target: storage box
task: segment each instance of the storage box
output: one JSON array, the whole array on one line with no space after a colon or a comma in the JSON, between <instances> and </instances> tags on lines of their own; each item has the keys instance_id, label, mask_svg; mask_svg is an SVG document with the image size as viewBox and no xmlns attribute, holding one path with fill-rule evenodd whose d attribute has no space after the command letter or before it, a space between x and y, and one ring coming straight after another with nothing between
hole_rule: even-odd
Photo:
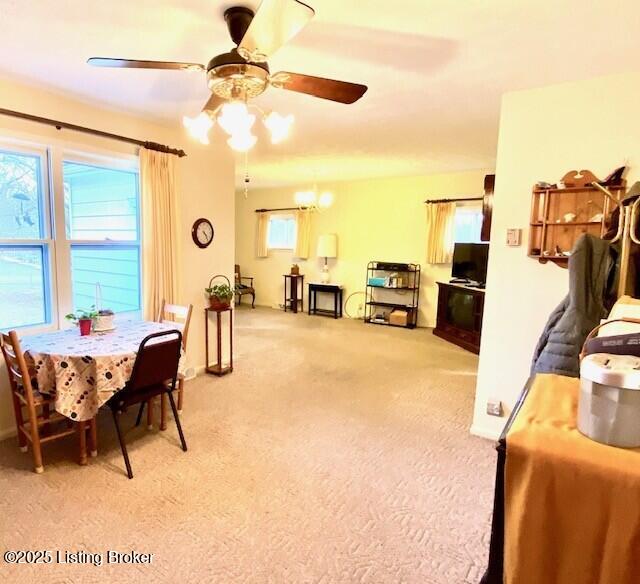
<instances>
[{"instance_id":1,"label":"storage box","mask_svg":"<svg viewBox=\"0 0 640 584\"><path fill-rule=\"evenodd\" d=\"M400 310L396 309L397 310L392 311L389 317L389 323L395 325L406 326L408 322L408 312L404 310Z\"/></svg>"},{"instance_id":2,"label":"storage box","mask_svg":"<svg viewBox=\"0 0 640 584\"><path fill-rule=\"evenodd\" d=\"M368 281L368 286L382 287L386 286L386 278L384 277L370 277Z\"/></svg>"}]
</instances>

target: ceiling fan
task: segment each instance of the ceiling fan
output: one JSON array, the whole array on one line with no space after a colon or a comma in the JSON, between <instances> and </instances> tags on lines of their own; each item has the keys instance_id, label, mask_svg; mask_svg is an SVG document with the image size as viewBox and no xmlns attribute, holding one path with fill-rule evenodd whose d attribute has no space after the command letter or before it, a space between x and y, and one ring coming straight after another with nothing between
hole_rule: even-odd
<instances>
[{"instance_id":1,"label":"ceiling fan","mask_svg":"<svg viewBox=\"0 0 640 584\"><path fill-rule=\"evenodd\" d=\"M202 142L207 143L206 135L213 123L213 119L219 110L223 113L218 119L220 125L232 136L228 143L236 150L245 151L255 144L256 138L250 133L255 117L248 113L247 102L263 93L269 87L283 89L345 104L352 104L361 98L368 88L364 85L288 72L271 73L267 61L279 48L295 36L314 17L314 10L299 0L263 0L256 12L245 6L233 6L223 13L231 38L236 45L231 51L213 57L206 66L195 63L137 60L95 57L88 59L90 65L104 67L180 70L206 72L208 85L212 93L201 114L195 119L185 118L185 124ZM283 117L273 111L265 120L265 125L271 130L272 141L277 143L286 135L293 120L292 116Z\"/></svg>"}]
</instances>

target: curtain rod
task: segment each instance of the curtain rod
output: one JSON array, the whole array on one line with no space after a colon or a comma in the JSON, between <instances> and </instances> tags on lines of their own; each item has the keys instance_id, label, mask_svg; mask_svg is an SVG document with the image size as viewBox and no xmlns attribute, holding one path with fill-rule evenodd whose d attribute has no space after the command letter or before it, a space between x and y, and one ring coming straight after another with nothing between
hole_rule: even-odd
<instances>
[{"instance_id":1,"label":"curtain rod","mask_svg":"<svg viewBox=\"0 0 640 584\"><path fill-rule=\"evenodd\" d=\"M175 155L179 157L183 157L187 155L182 149L175 149L165 145L149 141L144 141L116 134L51 119L24 113L6 109L0 107L0 114L38 123L52 126L59 130L65 129L111 139L140 146L148 149Z\"/></svg>"},{"instance_id":2,"label":"curtain rod","mask_svg":"<svg viewBox=\"0 0 640 584\"><path fill-rule=\"evenodd\" d=\"M467 197L465 198L448 198L429 200L424 201L425 204L440 203L460 202L469 201L479 201L483 200L483 197Z\"/></svg>"},{"instance_id":3,"label":"curtain rod","mask_svg":"<svg viewBox=\"0 0 640 584\"><path fill-rule=\"evenodd\" d=\"M264 208L255 210L256 213L274 212L283 211L307 210L310 208L308 207L305 206L301 207L296 207L278 208L266 209Z\"/></svg>"}]
</instances>

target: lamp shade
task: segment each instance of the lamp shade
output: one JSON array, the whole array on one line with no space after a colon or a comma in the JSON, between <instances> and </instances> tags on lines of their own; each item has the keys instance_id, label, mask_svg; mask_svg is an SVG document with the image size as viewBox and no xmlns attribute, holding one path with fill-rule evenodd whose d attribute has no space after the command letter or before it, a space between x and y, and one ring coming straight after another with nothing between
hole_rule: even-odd
<instances>
[{"instance_id":1,"label":"lamp shade","mask_svg":"<svg viewBox=\"0 0 640 584\"><path fill-rule=\"evenodd\" d=\"M337 258L337 234L325 234L319 236L318 240L317 251L317 256L327 258Z\"/></svg>"}]
</instances>

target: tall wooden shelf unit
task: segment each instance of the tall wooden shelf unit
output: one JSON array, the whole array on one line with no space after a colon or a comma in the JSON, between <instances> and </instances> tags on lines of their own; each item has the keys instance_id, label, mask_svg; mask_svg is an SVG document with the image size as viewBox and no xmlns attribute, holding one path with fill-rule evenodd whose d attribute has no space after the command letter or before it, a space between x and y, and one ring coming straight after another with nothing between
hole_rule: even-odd
<instances>
[{"instance_id":1,"label":"tall wooden shelf unit","mask_svg":"<svg viewBox=\"0 0 640 584\"><path fill-rule=\"evenodd\" d=\"M599 181L590 171L572 171L563 177L564 188L533 188L528 256L543 263L551 261L565 268L568 264L568 255L578 238L585 232L602 238L607 228L606 222L615 205L602 191L592 184ZM620 200L626 189L623 181L620 185L607 187L610 192Z\"/></svg>"}]
</instances>

